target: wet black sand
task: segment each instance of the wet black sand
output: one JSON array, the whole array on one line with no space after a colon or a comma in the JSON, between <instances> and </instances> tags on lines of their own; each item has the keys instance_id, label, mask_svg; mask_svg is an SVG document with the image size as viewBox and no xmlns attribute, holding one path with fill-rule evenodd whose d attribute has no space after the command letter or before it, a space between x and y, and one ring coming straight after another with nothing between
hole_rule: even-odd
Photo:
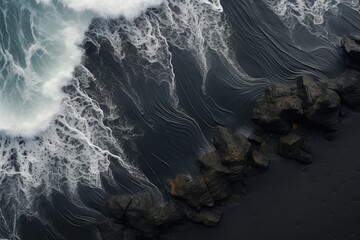
<instances>
[{"instance_id":1,"label":"wet black sand","mask_svg":"<svg viewBox=\"0 0 360 240\"><path fill-rule=\"evenodd\" d=\"M164 239L171 240L189 239L226 240L244 239L248 240L291 239L317 239L356 240L360 239L360 127L360 113L351 113L349 117L344 119L334 141L328 142L316 133L314 156L314 163L308 166L304 166L290 160L280 159L274 159L269 170L265 173L247 181L248 193L244 195L240 203L231 205L227 207L221 223L216 228L209 228L193 224L188 224L174 228Z\"/></svg>"}]
</instances>

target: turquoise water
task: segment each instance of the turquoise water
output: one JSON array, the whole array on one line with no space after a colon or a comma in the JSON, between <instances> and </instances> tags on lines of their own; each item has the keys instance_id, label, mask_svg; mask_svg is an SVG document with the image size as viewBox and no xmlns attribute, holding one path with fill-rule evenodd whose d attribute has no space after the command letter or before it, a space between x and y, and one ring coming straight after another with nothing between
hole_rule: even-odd
<instances>
[{"instance_id":1,"label":"turquoise water","mask_svg":"<svg viewBox=\"0 0 360 240\"><path fill-rule=\"evenodd\" d=\"M195 163L198 155L211 149L211 131L214 126L221 125L249 135L253 127L247 116L252 102L260 96L264 87L271 82L293 83L299 75L308 74L321 78L336 76L344 67L341 54L337 46L342 35L356 32L359 28L359 1L317 0L269 1L169 0L165 1L137 0L2 0L0 4L0 149L2 153L0 160L0 238L51 239L50 234L56 239L81 239L74 232L82 231L96 239L96 233L82 229L108 217L104 208L104 199L109 194L131 194L148 191L159 201L166 199L166 180L179 173L193 175L197 171ZM32 224L36 225L43 238L24 234Z\"/></svg>"}]
</instances>

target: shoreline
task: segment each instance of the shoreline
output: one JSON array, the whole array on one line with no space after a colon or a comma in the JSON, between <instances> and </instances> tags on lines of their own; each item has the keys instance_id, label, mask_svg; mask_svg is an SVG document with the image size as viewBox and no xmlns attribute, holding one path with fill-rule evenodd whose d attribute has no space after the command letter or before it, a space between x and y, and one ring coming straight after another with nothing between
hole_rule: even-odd
<instances>
[{"instance_id":1,"label":"shoreline","mask_svg":"<svg viewBox=\"0 0 360 240\"><path fill-rule=\"evenodd\" d=\"M272 85L267 88L263 97L259 100L254 108L252 119L261 129L258 134L253 134L247 137L241 134L232 135L223 127L216 127L214 131L213 142L215 150L204 154L198 160L200 173L195 176L179 175L168 182L169 194L174 198L163 206L157 205L147 193L131 196L111 196L107 201L107 208L114 220L98 226L103 239L157 239L171 226L191 222L198 223L208 226L215 226L220 222L227 202L238 201L246 190L244 182L251 176L255 176L268 169L271 162L282 157L297 161L305 166L313 163L314 141L313 131L322 132L326 140L334 140L340 124L340 117L344 118L351 112L350 108L357 109L360 105L360 55L360 39L351 36L344 38L343 45L349 69L342 75L335 79L325 82L321 82L305 76L299 79L296 86Z\"/></svg>"},{"instance_id":2,"label":"shoreline","mask_svg":"<svg viewBox=\"0 0 360 240\"><path fill-rule=\"evenodd\" d=\"M262 240L269 239L293 239L297 240L308 239L344 239L355 240L360 238L360 194L357 190L360 182L360 162L358 158L360 154L360 149L355 143L360 143L360 113L351 112L349 116L344 118L334 141L325 140L321 135L314 133L316 140L313 156L315 162L310 165L300 165L294 161L282 158L273 160L269 170L262 174L248 179L246 183L248 192L244 194L238 203L228 203L221 222L213 228L205 227L198 224L189 223L181 226L175 226L161 239L168 240L174 240L187 239L191 240L200 239L216 240L221 239L233 240L240 239Z\"/></svg>"}]
</instances>

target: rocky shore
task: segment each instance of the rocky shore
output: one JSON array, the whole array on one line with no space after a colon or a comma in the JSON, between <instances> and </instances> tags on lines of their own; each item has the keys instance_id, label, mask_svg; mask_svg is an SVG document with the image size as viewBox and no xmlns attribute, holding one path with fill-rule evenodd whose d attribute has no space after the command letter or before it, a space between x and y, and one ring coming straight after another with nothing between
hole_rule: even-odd
<instances>
[{"instance_id":1,"label":"rocky shore","mask_svg":"<svg viewBox=\"0 0 360 240\"><path fill-rule=\"evenodd\" d=\"M215 128L213 138L214 151L206 153L198 159L200 173L196 176L179 175L174 179L169 180L168 189L173 199L163 206L159 205L151 199L150 195L144 194L133 196L111 196L107 201L107 208L114 220L98 226L102 239L122 239L126 240L139 239L157 239L161 233L172 225L190 221L209 226L216 225L221 219L224 201L237 200L242 190L243 182L246 177L265 170L269 167L273 154L278 154L285 158L295 160L302 164L309 164L313 163L312 150L313 146L307 135L307 131L317 130L321 131L326 139L331 140L339 126L342 117L346 115L351 109L358 110L360 106L360 38L351 36L343 38L343 46L348 68L343 75L335 79L320 81L307 76L300 77L295 86L273 85L267 88L263 97L259 100L254 108L251 118L259 127L260 131L247 137L241 134L233 135L221 126Z\"/></svg>"}]
</instances>

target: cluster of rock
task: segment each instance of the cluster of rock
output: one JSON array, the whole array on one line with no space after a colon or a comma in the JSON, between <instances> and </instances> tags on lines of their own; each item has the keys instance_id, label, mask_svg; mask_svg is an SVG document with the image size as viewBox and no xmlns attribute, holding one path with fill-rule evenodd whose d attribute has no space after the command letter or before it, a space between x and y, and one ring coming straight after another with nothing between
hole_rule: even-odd
<instances>
[{"instance_id":1,"label":"cluster of rock","mask_svg":"<svg viewBox=\"0 0 360 240\"><path fill-rule=\"evenodd\" d=\"M155 239L163 230L176 223L180 223L186 221L190 221L208 226L213 226L219 222L223 213L223 208L216 203L225 199L233 193L232 189L235 184L240 182L244 179L248 165L251 164L260 168L267 168L269 163L269 158L266 157L252 146L251 142L260 146L262 139L253 135L248 139L241 134L234 136L229 133L225 128L217 127L214 132L214 142L215 150L205 154L199 158L200 173L196 176L180 175L169 182L169 193L175 198L162 207L152 200L149 194L141 194L134 196L111 196L107 201L107 207L115 221L114 223L107 223L100 226L100 230L104 239ZM107 236L108 232L113 232L111 235ZM114 229L118 232L114 236Z\"/></svg>"},{"instance_id":2,"label":"cluster of rock","mask_svg":"<svg viewBox=\"0 0 360 240\"><path fill-rule=\"evenodd\" d=\"M268 135L260 136L252 135L247 138L241 134L234 136L222 127L215 127L213 141L215 150L204 154L198 159L200 171L197 176L180 175L169 182L169 192L174 198L163 206L153 201L149 194L141 194L133 196L111 196L107 201L107 207L114 220L98 226L103 239L122 239L126 240L139 239L156 239L160 233L173 224L190 221L210 226L217 224L220 220L223 212L222 207L217 204L234 193L234 187L246 177L249 168L268 169L275 143L277 153L286 158L295 159L304 164L312 163L311 144L304 140L303 126L307 128L315 127L329 133L337 130L344 105L354 108L360 107L360 39L355 37L344 37L343 44L349 68L340 78L326 82L321 82L305 76L298 80L296 86L274 85L267 88L263 97L255 106L252 116L253 121L265 130L272 133L268 142Z\"/></svg>"},{"instance_id":3,"label":"cluster of rock","mask_svg":"<svg viewBox=\"0 0 360 240\"><path fill-rule=\"evenodd\" d=\"M343 45L346 57L346 62L349 67L342 76L336 79L330 80L326 82L317 81L311 77L305 76L299 79L295 86L279 85L273 85L267 88L263 97L256 105L253 111L252 118L254 122L268 131L279 135L278 142L278 151L280 155L287 158L296 159L301 162L307 164L311 163L312 159L308 142L304 142L304 135L299 129L299 125L309 128L315 128L325 131L329 136L338 129L339 125L340 117L344 115L346 108L358 109L360 105L360 38L352 37L345 37L343 40Z\"/></svg>"}]
</instances>

